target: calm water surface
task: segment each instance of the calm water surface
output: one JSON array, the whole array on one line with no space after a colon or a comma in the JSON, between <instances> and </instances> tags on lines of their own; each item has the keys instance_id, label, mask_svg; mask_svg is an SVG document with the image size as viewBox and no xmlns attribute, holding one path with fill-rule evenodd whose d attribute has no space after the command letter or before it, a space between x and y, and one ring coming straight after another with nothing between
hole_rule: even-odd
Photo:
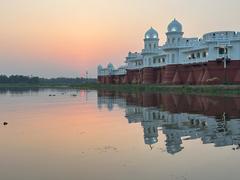
<instances>
[{"instance_id":1,"label":"calm water surface","mask_svg":"<svg viewBox=\"0 0 240 180\"><path fill-rule=\"evenodd\" d=\"M0 90L0 180L7 180L136 180L153 180L157 179L166 180L197 180L208 179L212 180L239 179L240 173L239 169L240 155L239 147L240 141L240 98L222 97L189 96L165 94L138 93L132 94L101 91L52 90L47 89L41 90ZM9 122L5 127L2 122Z\"/></svg>"}]
</instances>

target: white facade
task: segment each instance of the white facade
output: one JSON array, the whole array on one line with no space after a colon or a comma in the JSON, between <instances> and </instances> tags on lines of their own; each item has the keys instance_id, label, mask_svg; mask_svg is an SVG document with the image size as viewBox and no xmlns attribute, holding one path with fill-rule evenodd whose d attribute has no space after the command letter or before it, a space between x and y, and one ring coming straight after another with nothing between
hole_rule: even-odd
<instances>
[{"instance_id":1,"label":"white facade","mask_svg":"<svg viewBox=\"0 0 240 180\"><path fill-rule=\"evenodd\" d=\"M182 26L175 18L168 26L166 35L167 37L167 41L161 45L159 43L159 39L158 32L151 27L145 34L144 41L144 49L140 52L134 52L136 53L129 52L125 62L128 65L124 66L125 70L121 69L121 73L117 71L116 73L122 74L126 73L126 69L133 70L138 70L147 67L159 67L168 65L173 64L187 64L202 63L210 61L214 61L221 58L226 57L232 60L240 60L240 32L231 31L227 31L213 32L205 34L202 38L187 38L183 37L184 33L182 30ZM107 75L111 74L108 69L102 69L98 71L98 75ZM115 75L115 70L112 74Z\"/></svg>"},{"instance_id":2,"label":"white facade","mask_svg":"<svg viewBox=\"0 0 240 180\"><path fill-rule=\"evenodd\" d=\"M127 66L120 66L119 68L115 69L113 65L110 63L107 68L103 68L100 64L98 67L98 76L102 76L115 75L125 75L126 73Z\"/></svg>"}]
</instances>

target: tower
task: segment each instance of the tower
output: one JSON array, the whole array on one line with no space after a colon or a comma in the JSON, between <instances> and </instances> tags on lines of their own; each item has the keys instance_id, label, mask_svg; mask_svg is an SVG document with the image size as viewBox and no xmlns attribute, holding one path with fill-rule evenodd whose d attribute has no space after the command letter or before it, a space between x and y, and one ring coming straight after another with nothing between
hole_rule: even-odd
<instances>
[{"instance_id":1,"label":"tower","mask_svg":"<svg viewBox=\"0 0 240 180\"><path fill-rule=\"evenodd\" d=\"M183 36L184 33L182 31L182 26L180 22L178 22L175 18L168 26L168 32L166 33L167 37L167 44L170 45L168 44L174 45L178 44L181 40Z\"/></svg>"},{"instance_id":2,"label":"tower","mask_svg":"<svg viewBox=\"0 0 240 180\"><path fill-rule=\"evenodd\" d=\"M154 29L152 27L145 33L144 44L144 52L151 52L149 53L153 52L153 51L158 49L159 43L158 32Z\"/></svg>"},{"instance_id":3,"label":"tower","mask_svg":"<svg viewBox=\"0 0 240 180\"><path fill-rule=\"evenodd\" d=\"M180 24L175 18L168 26L166 36L167 34L167 39L165 51L167 51L168 55L167 60L169 64L175 64L180 63L179 60L179 48L181 41L182 43L183 35L181 22Z\"/></svg>"},{"instance_id":4,"label":"tower","mask_svg":"<svg viewBox=\"0 0 240 180\"><path fill-rule=\"evenodd\" d=\"M159 48L159 41L158 32L154 29L152 27L145 33L144 44L144 48L142 52L143 58L143 63L145 67L151 67L153 62L153 55L156 55Z\"/></svg>"}]
</instances>

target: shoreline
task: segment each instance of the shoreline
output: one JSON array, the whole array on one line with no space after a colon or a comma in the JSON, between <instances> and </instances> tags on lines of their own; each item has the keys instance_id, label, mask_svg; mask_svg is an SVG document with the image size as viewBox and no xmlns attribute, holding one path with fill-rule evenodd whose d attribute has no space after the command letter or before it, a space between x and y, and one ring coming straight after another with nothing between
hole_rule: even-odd
<instances>
[{"instance_id":1,"label":"shoreline","mask_svg":"<svg viewBox=\"0 0 240 180\"><path fill-rule=\"evenodd\" d=\"M137 92L141 91L148 92L155 92L168 93L198 95L209 95L213 96L226 95L240 95L240 85L157 85L153 84L149 85L132 85L134 84L128 85L119 85L99 84L85 84L78 86L74 86L72 87L77 87L81 89L92 90L107 90L118 91Z\"/></svg>"},{"instance_id":2,"label":"shoreline","mask_svg":"<svg viewBox=\"0 0 240 180\"><path fill-rule=\"evenodd\" d=\"M132 85L134 84L128 85L129 84L122 85L100 84L96 83L74 84L30 84L22 83L8 84L0 83L0 89L17 88L49 88L64 89L69 88L73 89L94 90L104 90L115 91L136 92L142 91L147 92L158 92L167 93L188 94L211 95L240 95L240 85L154 85Z\"/></svg>"}]
</instances>

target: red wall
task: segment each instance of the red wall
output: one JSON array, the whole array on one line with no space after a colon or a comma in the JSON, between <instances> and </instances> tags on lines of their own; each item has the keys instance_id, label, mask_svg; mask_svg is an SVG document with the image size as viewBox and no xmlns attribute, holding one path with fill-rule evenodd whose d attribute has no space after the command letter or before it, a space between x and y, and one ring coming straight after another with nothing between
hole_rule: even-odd
<instances>
[{"instance_id":1,"label":"red wall","mask_svg":"<svg viewBox=\"0 0 240 180\"><path fill-rule=\"evenodd\" d=\"M170 65L163 67L156 68L152 68L148 67L141 70L127 70L127 75L111 76L98 76L98 83L113 84L170 84L174 85L181 84L191 84L195 85L206 84L221 84L225 82L234 83L240 83L240 60L232 61L227 64L227 69L224 69L224 65L223 62L212 61L205 63L192 64L184 65Z\"/></svg>"},{"instance_id":2,"label":"red wall","mask_svg":"<svg viewBox=\"0 0 240 180\"><path fill-rule=\"evenodd\" d=\"M135 93L131 94L122 92L110 92L102 90L98 92L98 96L104 96L117 97L124 98L128 105L134 105L144 107L160 107L169 112L174 113L184 113L203 114L208 116L212 116L221 118L224 111L228 117L233 118L238 118L240 115L240 97L220 97L222 96L216 97L210 96L188 95L164 94L150 93L146 92L140 93Z\"/></svg>"}]
</instances>

